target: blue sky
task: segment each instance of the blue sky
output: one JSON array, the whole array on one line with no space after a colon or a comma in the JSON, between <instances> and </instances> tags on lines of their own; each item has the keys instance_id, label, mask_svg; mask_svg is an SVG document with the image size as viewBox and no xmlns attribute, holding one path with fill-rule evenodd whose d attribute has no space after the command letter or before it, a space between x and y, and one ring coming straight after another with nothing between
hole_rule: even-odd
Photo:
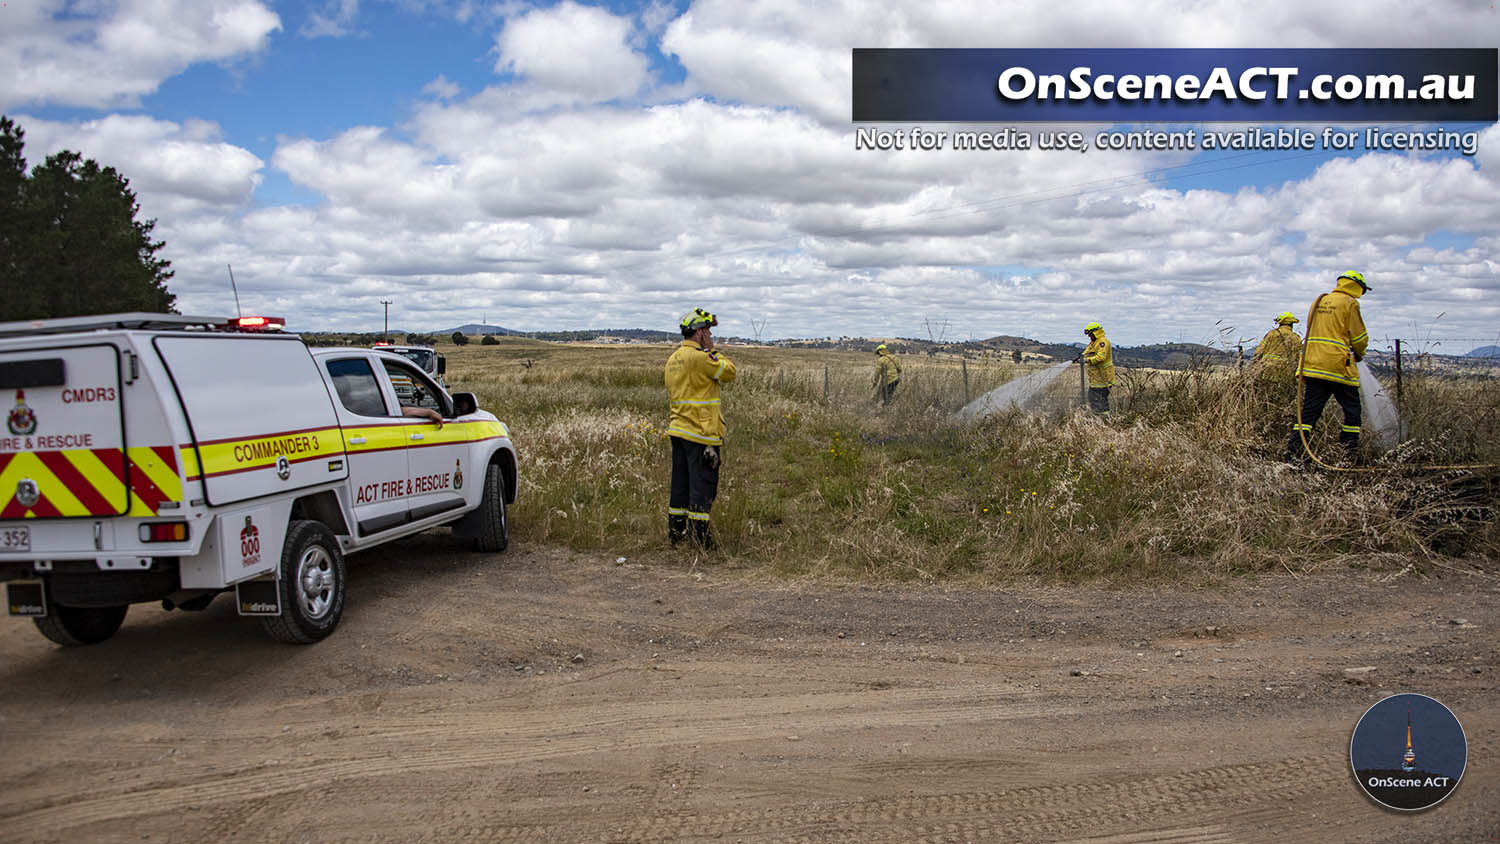
<instances>
[{"instance_id":1,"label":"blue sky","mask_svg":"<svg viewBox=\"0 0 1500 844\"><path fill-rule=\"evenodd\" d=\"M0 8L0 110L25 128L29 161L69 148L119 168L130 180L177 273L170 285L185 313L232 311L225 264L232 264L245 307L284 316L299 329L377 329L390 298L392 323L430 331L479 319L521 330L669 326L694 305L721 313L726 334L751 335L750 320L766 320L763 336L926 336L925 320L948 320L957 336L1018 335L1072 341L1086 321L1101 320L1117 342L1255 340L1280 310L1299 312L1344 269L1362 269L1376 286L1363 305L1374 335L1500 338L1499 129L1470 125L1449 127L1482 133L1479 154L1332 152L905 152L856 150L849 108L851 47L1495 47L1500 18L1486 3L1435 2L1416 18L1401 0L1375 0L1357 17L1296 2L1105 2L993 4L691 0L667 3L481 2L474 0L7 0Z\"/></svg>"}]
</instances>

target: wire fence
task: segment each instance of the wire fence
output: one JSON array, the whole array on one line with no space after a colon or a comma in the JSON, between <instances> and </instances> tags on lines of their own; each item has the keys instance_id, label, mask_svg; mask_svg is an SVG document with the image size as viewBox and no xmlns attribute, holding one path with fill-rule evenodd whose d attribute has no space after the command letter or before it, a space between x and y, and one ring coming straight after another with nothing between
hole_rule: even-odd
<instances>
[{"instance_id":1,"label":"wire fence","mask_svg":"<svg viewBox=\"0 0 1500 844\"><path fill-rule=\"evenodd\" d=\"M1382 402L1393 403L1395 419L1389 431L1400 444L1419 444L1422 450L1445 459L1500 459L1500 338L1428 337L1418 339L1388 338L1371 342L1364 359L1364 368L1377 379ZM1256 384L1252 347L1243 353L1236 368L1231 345L1228 366L1224 357L1194 357L1186 362L1134 365L1117 362L1112 408L1121 418L1186 418L1193 408L1214 407L1214 395ZM1041 358L1016 365L1008 355L971 358L958 355L927 356L904 355L901 381L892 410L952 414L1008 382L1047 367ZM881 404L869 368L807 363L754 372L746 380L762 389L837 406ZM1045 412L1065 412L1085 405L1086 380L1081 365L1040 385L1026 403L1029 409ZM1266 438L1283 437L1284 420L1277 414L1268 415ZM1266 395L1268 404L1290 405L1293 399ZM1367 423L1380 415L1374 405L1366 409Z\"/></svg>"},{"instance_id":2,"label":"wire fence","mask_svg":"<svg viewBox=\"0 0 1500 844\"><path fill-rule=\"evenodd\" d=\"M1458 338L1429 336L1417 339L1392 338L1373 345L1366 353L1367 364L1393 398L1400 420L1402 441L1440 442L1455 452L1494 455L1500 442L1500 338Z\"/></svg>"},{"instance_id":3,"label":"wire fence","mask_svg":"<svg viewBox=\"0 0 1500 844\"><path fill-rule=\"evenodd\" d=\"M1377 380L1379 389L1393 404L1397 418L1394 426L1400 443L1419 443L1441 449L1444 453L1474 456L1500 457L1500 337L1453 337L1429 335L1413 338L1383 338L1370 340L1362 363ZM1241 344L1229 347L1243 369L1251 366L1254 346Z\"/></svg>"}]
</instances>

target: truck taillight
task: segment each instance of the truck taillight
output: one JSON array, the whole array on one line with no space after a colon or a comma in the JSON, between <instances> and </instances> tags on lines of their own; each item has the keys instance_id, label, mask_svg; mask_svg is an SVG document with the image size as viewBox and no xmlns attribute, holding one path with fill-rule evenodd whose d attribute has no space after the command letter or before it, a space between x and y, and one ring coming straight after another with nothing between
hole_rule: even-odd
<instances>
[{"instance_id":1,"label":"truck taillight","mask_svg":"<svg viewBox=\"0 0 1500 844\"><path fill-rule=\"evenodd\" d=\"M186 522L175 521L173 522L162 522L142 523L139 527L140 542L180 542L188 539L188 526Z\"/></svg>"}]
</instances>

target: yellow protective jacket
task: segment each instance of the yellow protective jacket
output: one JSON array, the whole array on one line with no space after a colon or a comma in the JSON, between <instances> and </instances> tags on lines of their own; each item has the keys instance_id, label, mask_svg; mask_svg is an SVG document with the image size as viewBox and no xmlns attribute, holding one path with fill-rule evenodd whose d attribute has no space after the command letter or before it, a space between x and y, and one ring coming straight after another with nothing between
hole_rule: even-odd
<instances>
[{"instance_id":1,"label":"yellow protective jacket","mask_svg":"<svg viewBox=\"0 0 1500 844\"><path fill-rule=\"evenodd\" d=\"M669 396L670 417L668 435L707 445L722 445L725 431L721 410L720 385L735 380L736 368L727 357L715 351L705 351L693 340L683 340L667 361L665 368L665 381Z\"/></svg>"},{"instance_id":2,"label":"yellow protective jacket","mask_svg":"<svg viewBox=\"0 0 1500 844\"><path fill-rule=\"evenodd\" d=\"M1259 343L1254 353L1253 362L1259 365L1261 377L1290 381L1294 374L1301 353L1302 339L1290 325L1279 325L1266 334Z\"/></svg>"},{"instance_id":3,"label":"yellow protective jacket","mask_svg":"<svg viewBox=\"0 0 1500 844\"><path fill-rule=\"evenodd\" d=\"M901 369L899 363L889 351L883 351L878 353L877 369L875 383L876 387L886 384L892 383L900 379Z\"/></svg>"},{"instance_id":4,"label":"yellow protective jacket","mask_svg":"<svg viewBox=\"0 0 1500 844\"><path fill-rule=\"evenodd\" d=\"M1363 358L1368 342L1368 333L1362 319L1358 301L1364 289L1351 279L1341 278L1332 292L1320 296L1310 308L1307 320L1307 339L1298 374L1305 377L1316 378L1357 387L1360 381L1355 358Z\"/></svg>"},{"instance_id":5,"label":"yellow protective jacket","mask_svg":"<svg viewBox=\"0 0 1500 844\"><path fill-rule=\"evenodd\" d=\"M1114 367L1112 359L1112 347L1103 330L1099 329L1093 332L1093 338L1083 353L1083 359L1087 364L1089 387L1112 387L1114 383Z\"/></svg>"}]
</instances>

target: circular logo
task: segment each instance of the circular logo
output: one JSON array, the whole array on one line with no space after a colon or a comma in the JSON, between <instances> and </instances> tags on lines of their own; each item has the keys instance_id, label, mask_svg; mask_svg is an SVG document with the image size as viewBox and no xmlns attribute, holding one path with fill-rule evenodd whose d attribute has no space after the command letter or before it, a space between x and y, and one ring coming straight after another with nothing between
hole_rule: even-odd
<instances>
[{"instance_id":1,"label":"circular logo","mask_svg":"<svg viewBox=\"0 0 1500 844\"><path fill-rule=\"evenodd\" d=\"M1367 710L1354 729L1350 749L1351 763L1355 777L1363 791L1374 801L1389 808L1406 811L1418 811L1435 805L1447 797L1457 786L1466 768L1467 744L1463 730L1456 717L1443 703L1425 695L1408 693L1392 695L1378 702Z\"/></svg>"}]
</instances>

